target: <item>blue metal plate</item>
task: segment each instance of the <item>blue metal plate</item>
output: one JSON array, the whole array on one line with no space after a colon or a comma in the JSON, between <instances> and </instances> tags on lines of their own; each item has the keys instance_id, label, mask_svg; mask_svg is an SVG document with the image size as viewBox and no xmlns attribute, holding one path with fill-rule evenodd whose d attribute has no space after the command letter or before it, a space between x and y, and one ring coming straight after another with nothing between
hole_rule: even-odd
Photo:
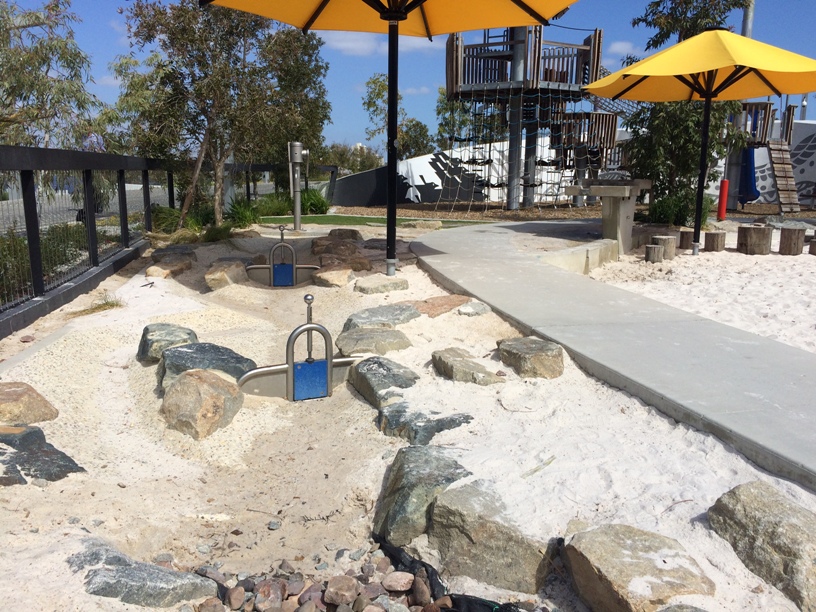
<instances>
[{"instance_id":1,"label":"blue metal plate","mask_svg":"<svg viewBox=\"0 0 816 612\"><path fill-rule=\"evenodd\" d=\"M274 264L273 267L272 286L280 287L281 286L294 286L294 264Z\"/></svg>"},{"instance_id":2,"label":"blue metal plate","mask_svg":"<svg viewBox=\"0 0 816 612\"><path fill-rule=\"evenodd\" d=\"M294 364L294 400L297 401L325 397L328 395L328 365L326 360L315 360L312 362L298 362Z\"/></svg>"}]
</instances>

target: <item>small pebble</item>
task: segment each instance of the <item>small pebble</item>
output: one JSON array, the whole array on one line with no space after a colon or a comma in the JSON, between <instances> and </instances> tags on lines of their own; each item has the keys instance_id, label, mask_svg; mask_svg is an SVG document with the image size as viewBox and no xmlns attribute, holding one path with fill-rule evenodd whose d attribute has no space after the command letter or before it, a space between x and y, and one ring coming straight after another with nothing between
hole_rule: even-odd
<instances>
[{"instance_id":1,"label":"small pebble","mask_svg":"<svg viewBox=\"0 0 816 612\"><path fill-rule=\"evenodd\" d=\"M81 521L80 520L78 517L73 516L68 518L68 523L72 525L77 524Z\"/></svg>"},{"instance_id":2,"label":"small pebble","mask_svg":"<svg viewBox=\"0 0 816 612\"><path fill-rule=\"evenodd\" d=\"M321 562L315 566L315 570L320 571L325 570L329 567L327 562Z\"/></svg>"},{"instance_id":3,"label":"small pebble","mask_svg":"<svg viewBox=\"0 0 816 612\"><path fill-rule=\"evenodd\" d=\"M197 551L202 554L208 554L212 551L211 550L210 546L203 544L201 544L196 547Z\"/></svg>"},{"instance_id":4,"label":"small pebble","mask_svg":"<svg viewBox=\"0 0 816 612\"><path fill-rule=\"evenodd\" d=\"M277 520L271 520L267 525L268 530L275 531L280 529L281 527L281 522Z\"/></svg>"},{"instance_id":5,"label":"small pebble","mask_svg":"<svg viewBox=\"0 0 816 612\"><path fill-rule=\"evenodd\" d=\"M355 551L354 551L349 554L349 558L353 561L358 561L366 554L367 550L366 548L361 548Z\"/></svg>"}]
</instances>

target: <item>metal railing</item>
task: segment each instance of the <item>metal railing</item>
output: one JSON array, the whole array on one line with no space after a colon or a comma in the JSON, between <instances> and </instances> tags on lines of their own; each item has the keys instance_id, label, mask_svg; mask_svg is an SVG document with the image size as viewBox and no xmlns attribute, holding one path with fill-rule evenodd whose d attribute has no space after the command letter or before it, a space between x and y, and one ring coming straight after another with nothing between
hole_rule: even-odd
<instances>
[{"instance_id":1,"label":"metal railing","mask_svg":"<svg viewBox=\"0 0 816 612\"><path fill-rule=\"evenodd\" d=\"M152 230L152 187L159 185L166 188L167 197L161 203L175 208L173 173L183 167L181 162L98 153L6 146L0 146L0 322L0 338L14 330L6 322L10 314L36 298L46 297L78 278L92 275L103 267L116 267L118 258L132 255L133 249L143 245L143 234ZM275 170L276 164L227 164L227 172L245 173L246 197L250 200L250 173ZM23 317L24 324L29 324L33 317Z\"/></svg>"}]
</instances>

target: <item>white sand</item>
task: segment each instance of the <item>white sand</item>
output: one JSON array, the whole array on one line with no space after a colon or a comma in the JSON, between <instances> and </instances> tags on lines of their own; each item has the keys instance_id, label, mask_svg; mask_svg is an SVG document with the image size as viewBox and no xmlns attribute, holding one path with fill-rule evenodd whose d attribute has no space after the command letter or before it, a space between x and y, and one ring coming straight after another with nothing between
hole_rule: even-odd
<instances>
[{"instance_id":1,"label":"white sand","mask_svg":"<svg viewBox=\"0 0 816 612\"><path fill-rule=\"evenodd\" d=\"M112 279L103 284L126 302L126 307L66 322L62 311L0 342L0 381L28 381L61 410L58 420L41 424L50 442L73 457L88 471L43 487L17 486L0 489L0 574L0 598L7 606L83 610L139 609L84 594L81 575L73 575L64 561L90 532L142 561L170 551L181 569L221 560L225 571L263 571L285 557L306 573L314 573L313 553L321 553L339 571L325 545L355 549L365 544L384 472L403 441L385 437L373 427L375 411L345 386L328 399L293 404L280 400L248 397L232 425L201 442L166 428L158 412L161 401L155 391L155 366L140 365L134 358L143 326L150 322L171 322L193 327L201 340L220 343L264 365L281 362L286 336L304 317L303 295L308 291L239 286L208 293L200 280L210 261L228 251L224 246L198 249L199 263L176 280L158 281L150 288L138 266L130 279ZM755 479L766 480L806 507L816 512L816 496L761 471L716 439L669 420L634 398L585 375L568 358L564 375L557 380L521 380L494 358L495 340L519 334L494 314L471 318L451 312L432 320L424 316L401 327L415 346L387 356L421 373L421 381L405 393L412 406L425 412L472 414L473 423L438 435L432 443L448 447L476 479L487 480L506 503L508 519L525 533L544 540L563 535L571 519L591 524L624 523L677 538L718 587L716 597L684 597L677 600L711 610L795 610L793 603L744 568L731 549L709 529L705 513L716 498L738 484ZM811 258L755 258L727 253L678 258L661 273L631 259L594 273L628 287L639 273L641 286L677 287L668 303L699 301L700 315L707 311L705 291L723 287L720 310L738 319L766 309L779 316L776 330L769 324L762 333L784 334L790 317L806 328ZM420 271L410 266L400 273L411 283L408 291L368 296L345 289L308 288L315 296L315 318L336 337L349 314L376 305L445 294ZM444 380L430 366L431 351L451 346L467 348L491 370L505 370L507 383L487 388ZM586 609L557 583L538 601L565 611ZM456 578L451 590L496 598L524 597ZM280 531L268 531L265 524L274 517L283 521ZM75 310L95 299L90 295L62 309ZM38 339L15 356L26 333ZM727 303L725 296L743 286L752 287ZM802 331L789 337L813 347ZM783 292L786 306L775 309Z\"/></svg>"}]
</instances>

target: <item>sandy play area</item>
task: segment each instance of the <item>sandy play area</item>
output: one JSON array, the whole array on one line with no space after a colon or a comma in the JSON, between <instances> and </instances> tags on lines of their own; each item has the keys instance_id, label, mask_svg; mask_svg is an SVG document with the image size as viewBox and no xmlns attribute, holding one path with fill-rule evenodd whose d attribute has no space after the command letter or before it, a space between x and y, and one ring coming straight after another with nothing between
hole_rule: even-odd
<instances>
[{"instance_id":1,"label":"sandy play area","mask_svg":"<svg viewBox=\"0 0 816 612\"><path fill-rule=\"evenodd\" d=\"M144 326L157 321L192 327L201 341L223 345L263 365L283 362L286 337L305 317L304 294L314 294L314 318L337 337L347 317L364 308L446 294L413 264L399 271L411 288L380 295L357 294L352 287L281 289L241 284L210 292L202 279L211 262L222 256L266 251L268 240L242 239L197 249L195 266L175 279L145 279L146 257L102 284L99 289L0 342L0 380L29 382L61 412L56 420L39 424L50 442L87 470L57 482L0 488L0 599L8 609L57 610L145 610L84 593L82 573L73 574L65 559L82 548L83 538L98 537L142 562L169 553L179 570L221 562L221 572L263 572L286 558L301 572L321 577L344 572L348 566L335 563L334 550L366 547L385 470L404 441L383 436L374 425L375 410L345 384L329 398L298 403L248 396L232 424L200 442L167 427L159 413L162 399L156 388L156 366L138 363L136 352ZM404 393L411 406L443 416L466 413L473 422L437 435L431 443L449 448L474 479L488 481L507 506L509 520L524 533L543 540L562 536L573 518L592 525L623 523L678 539L716 586L715 597L687 596L674 600L709 610L796 610L794 604L743 566L728 544L710 530L705 513L719 496L744 481L765 480L802 506L816 512L816 495L761 471L713 437L672 421L638 400L583 373L568 359L560 379L520 379L497 359L496 340L520 334L494 313L469 318L453 310L432 319L425 315L399 327L414 345L386 356L420 373L420 381ZM593 277L811 351L816 350L815 320L808 310L815 300L816 257L752 257L728 252L681 257L661 265L645 264L637 253L593 273ZM505 384L484 387L441 379L430 364L432 351L454 346L467 349L492 371L505 371ZM463 577L450 580L450 590L503 600L522 600L562 612L587 610L556 574L537 596L504 592ZM69 318L108 291L122 301L122 307L89 316ZM381 236L381 228L362 227L365 238ZM329 569L314 570L324 560Z\"/></svg>"}]
</instances>

